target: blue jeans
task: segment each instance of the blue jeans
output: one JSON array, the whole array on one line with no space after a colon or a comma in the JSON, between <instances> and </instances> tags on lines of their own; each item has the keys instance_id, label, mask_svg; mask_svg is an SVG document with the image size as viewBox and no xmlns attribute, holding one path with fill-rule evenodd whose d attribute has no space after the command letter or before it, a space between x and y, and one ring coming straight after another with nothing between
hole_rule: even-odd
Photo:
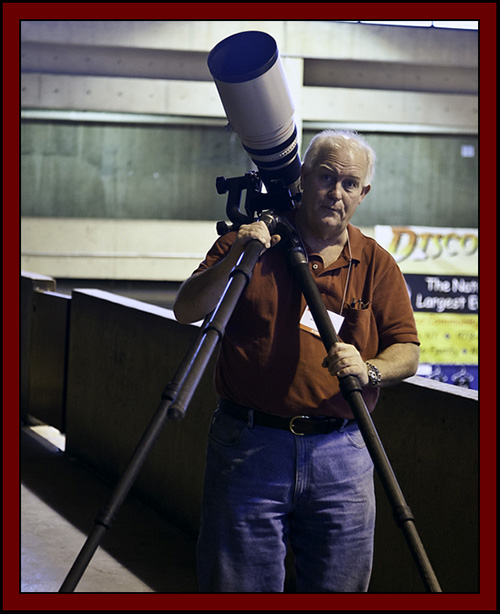
<instances>
[{"instance_id":1,"label":"blue jeans","mask_svg":"<svg viewBox=\"0 0 500 614\"><path fill-rule=\"evenodd\" d=\"M285 558L288 540L294 555L298 593L332 592L367 592L372 567L375 503L372 461L356 423L350 425L341 432L299 436L288 431L252 425L252 411L247 422L228 415L217 409L212 419L209 437L200 533L197 547L199 592L284 592Z\"/></svg>"}]
</instances>

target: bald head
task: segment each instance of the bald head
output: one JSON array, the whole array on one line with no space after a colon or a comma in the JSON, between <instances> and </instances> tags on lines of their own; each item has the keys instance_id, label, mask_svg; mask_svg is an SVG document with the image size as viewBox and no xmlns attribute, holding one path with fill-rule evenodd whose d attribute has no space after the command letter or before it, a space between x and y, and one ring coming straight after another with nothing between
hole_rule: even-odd
<instances>
[{"instance_id":1,"label":"bald head","mask_svg":"<svg viewBox=\"0 0 500 614\"><path fill-rule=\"evenodd\" d=\"M360 154L365 162L365 173L363 179L363 185L369 185L373 179L375 160L375 153L362 136L353 131L341 130L326 130L314 136L305 154L303 162L304 172L310 172L318 160L328 152L337 152L341 151L347 155L356 156Z\"/></svg>"}]
</instances>

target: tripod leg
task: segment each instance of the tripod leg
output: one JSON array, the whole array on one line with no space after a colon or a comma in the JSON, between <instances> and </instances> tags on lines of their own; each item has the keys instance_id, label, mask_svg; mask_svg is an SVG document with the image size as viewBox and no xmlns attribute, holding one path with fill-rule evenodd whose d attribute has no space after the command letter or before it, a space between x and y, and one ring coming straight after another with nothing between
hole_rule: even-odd
<instances>
[{"instance_id":1,"label":"tripod leg","mask_svg":"<svg viewBox=\"0 0 500 614\"><path fill-rule=\"evenodd\" d=\"M72 592L77 585L106 532L113 524L116 516L138 475L150 451L157 439L167 419L179 420L183 418L188 404L192 397L213 352L224 331L233 310L251 275L253 269L262 249L262 244L257 240L249 242L232 273L221 300L213 313L209 315L172 381L165 390L160 403L151 421L143 435L122 476L116 486L107 505L101 509L95 520L95 525L59 590L62 593Z\"/></svg>"},{"instance_id":2,"label":"tripod leg","mask_svg":"<svg viewBox=\"0 0 500 614\"><path fill-rule=\"evenodd\" d=\"M73 565L60 588L59 592L66 593L74 590L103 538L114 522L116 516L145 461L149 452L157 438L168 416L168 410L172 400L163 400L157 410L128 464L126 469L111 495L108 505L102 508L96 518L94 527Z\"/></svg>"},{"instance_id":3,"label":"tripod leg","mask_svg":"<svg viewBox=\"0 0 500 614\"><path fill-rule=\"evenodd\" d=\"M398 525L402 530L428 592L442 592L414 525L414 518L405 500L379 438L363 399L359 382L355 376L339 378L340 389L344 397L348 402L372 458L375 467L391 505ZM330 320L318 289L310 272L307 260L297 237L291 237L288 254L290 265L300 285L307 303L310 309L327 352L339 340Z\"/></svg>"}]
</instances>

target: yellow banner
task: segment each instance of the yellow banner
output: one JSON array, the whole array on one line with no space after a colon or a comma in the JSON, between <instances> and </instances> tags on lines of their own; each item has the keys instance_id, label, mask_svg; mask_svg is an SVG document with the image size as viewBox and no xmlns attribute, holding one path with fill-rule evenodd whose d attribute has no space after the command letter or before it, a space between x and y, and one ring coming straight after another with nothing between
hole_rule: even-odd
<instances>
[{"instance_id":1,"label":"yellow banner","mask_svg":"<svg viewBox=\"0 0 500 614\"><path fill-rule=\"evenodd\" d=\"M375 237L378 243L393 255L403 273L461 275L478 276L478 256L479 244L478 229L405 226L375 226Z\"/></svg>"},{"instance_id":2,"label":"yellow banner","mask_svg":"<svg viewBox=\"0 0 500 614\"><path fill-rule=\"evenodd\" d=\"M478 365L478 314L439 313L431 312L414 312L419 338L421 343L420 350L420 362L432 364L459 364Z\"/></svg>"}]
</instances>

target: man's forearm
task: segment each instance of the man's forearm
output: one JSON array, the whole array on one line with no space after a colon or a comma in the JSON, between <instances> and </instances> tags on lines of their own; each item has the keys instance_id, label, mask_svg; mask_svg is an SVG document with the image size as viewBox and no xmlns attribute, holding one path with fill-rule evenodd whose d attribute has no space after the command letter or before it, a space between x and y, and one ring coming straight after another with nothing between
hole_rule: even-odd
<instances>
[{"instance_id":1,"label":"man's forearm","mask_svg":"<svg viewBox=\"0 0 500 614\"><path fill-rule=\"evenodd\" d=\"M216 307L228 282L230 273L237 261L238 260L229 254L224 259L214 266L194 275L185 281L180 288L173 309L175 315L177 320L182 323L191 323L202 319Z\"/></svg>"},{"instance_id":2,"label":"man's forearm","mask_svg":"<svg viewBox=\"0 0 500 614\"><path fill-rule=\"evenodd\" d=\"M381 376L380 386L387 386L395 384L415 374L418 367L419 357L419 346L412 343L397 343L387 348L374 358L368 361L380 370Z\"/></svg>"}]
</instances>

